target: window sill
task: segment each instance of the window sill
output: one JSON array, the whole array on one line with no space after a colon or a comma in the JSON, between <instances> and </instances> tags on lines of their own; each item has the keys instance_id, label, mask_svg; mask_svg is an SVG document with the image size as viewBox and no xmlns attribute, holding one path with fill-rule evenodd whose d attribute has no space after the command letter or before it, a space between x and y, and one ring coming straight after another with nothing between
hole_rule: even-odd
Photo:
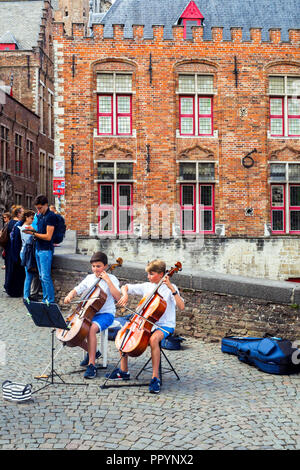
<instances>
[{"instance_id":1,"label":"window sill","mask_svg":"<svg viewBox=\"0 0 300 470\"><path fill-rule=\"evenodd\" d=\"M300 140L300 135L298 136L272 136L268 130L267 134L267 138L273 140L292 140L297 139L295 140Z\"/></svg>"},{"instance_id":2,"label":"window sill","mask_svg":"<svg viewBox=\"0 0 300 470\"><path fill-rule=\"evenodd\" d=\"M176 138L183 139L217 139L218 137L218 130L215 130L213 134L214 135L181 135L179 129L176 129Z\"/></svg>"},{"instance_id":3,"label":"window sill","mask_svg":"<svg viewBox=\"0 0 300 470\"><path fill-rule=\"evenodd\" d=\"M104 138L136 138L136 129L134 129L132 130L132 134L124 135L126 134L121 135L111 134L98 134L98 133L97 129L94 129L93 137L96 138L100 139Z\"/></svg>"}]
</instances>

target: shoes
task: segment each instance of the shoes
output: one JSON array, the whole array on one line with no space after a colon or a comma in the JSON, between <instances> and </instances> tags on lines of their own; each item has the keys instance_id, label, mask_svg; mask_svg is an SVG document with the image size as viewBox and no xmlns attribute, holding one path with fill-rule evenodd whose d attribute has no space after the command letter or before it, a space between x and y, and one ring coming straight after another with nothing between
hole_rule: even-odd
<instances>
[{"instance_id":1,"label":"shoes","mask_svg":"<svg viewBox=\"0 0 300 470\"><path fill-rule=\"evenodd\" d=\"M106 374L106 378L108 378L112 380L129 380L130 378L130 373L128 372L124 372L118 368L111 371L113 372L109 374Z\"/></svg>"},{"instance_id":2,"label":"shoes","mask_svg":"<svg viewBox=\"0 0 300 470\"><path fill-rule=\"evenodd\" d=\"M93 364L89 364L85 372L84 377L86 379L92 379L96 378L97 374L97 372L96 368Z\"/></svg>"},{"instance_id":3,"label":"shoes","mask_svg":"<svg viewBox=\"0 0 300 470\"><path fill-rule=\"evenodd\" d=\"M87 366L88 366L89 362L89 355L88 352L85 356L85 357L81 363L80 362L80 366L84 367ZM96 359L99 359L101 357L101 353L102 352L98 351L96 353Z\"/></svg>"},{"instance_id":4,"label":"shoes","mask_svg":"<svg viewBox=\"0 0 300 470\"><path fill-rule=\"evenodd\" d=\"M160 391L160 381L157 377L153 377L149 385L149 391L150 393L154 393L158 394Z\"/></svg>"}]
</instances>

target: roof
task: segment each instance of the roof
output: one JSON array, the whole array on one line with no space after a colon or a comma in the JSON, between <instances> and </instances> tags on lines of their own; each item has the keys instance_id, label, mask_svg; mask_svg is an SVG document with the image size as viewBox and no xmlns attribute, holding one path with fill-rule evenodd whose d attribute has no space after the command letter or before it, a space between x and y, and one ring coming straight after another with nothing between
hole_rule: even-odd
<instances>
[{"instance_id":1,"label":"roof","mask_svg":"<svg viewBox=\"0 0 300 470\"><path fill-rule=\"evenodd\" d=\"M43 14L44 0L15 1L6 1L0 0L0 37L9 34L15 38L19 49L30 50L37 45L40 31L41 19Z\"/></svg>"},{"instance_id":2,"label":"roof","mask_svg":"<svg viewBox=\"0 0 300 470\"><path fill-rule=\"evenodd\" d=\"M1 36L0 37L0 43L3 44L16 44L17 48L19 48L19 46L18 42L14 36L11 32L8 31Z\"/></svg>"},{"instance_id":3,"label":"roof","mask_svg":"<svg viewBox=\"0 0 300 470\"><path fill-rule=\"evenodd\" d=\"M262 40L269 40L268 29L273 28L281 28L283 41L289 41L288 29L300 29L300 0L194 0L204 17L204 39L211 39L211 27L223 27L223 39L231 40L230 27L243 27L243 40L250 40L250 28L262 28ZM129 38L133 37L132 25L144 25L144 38L153 38L152 25L164 25L164 39L172 39L172 26L177 24L182 13L189 4L191 0L117 0L102 18L92 15L90 24L97 23L104 24L104 37L113 37L113 24L124 24L124 37Z\"/></svg>"}]
</instances>

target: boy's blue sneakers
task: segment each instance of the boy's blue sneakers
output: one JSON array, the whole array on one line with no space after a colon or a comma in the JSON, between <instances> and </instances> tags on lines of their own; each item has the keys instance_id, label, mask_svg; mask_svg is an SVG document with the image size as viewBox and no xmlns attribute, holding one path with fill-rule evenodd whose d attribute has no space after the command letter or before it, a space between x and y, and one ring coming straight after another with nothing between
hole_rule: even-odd
<instances>
[{"instance_id":1,"label":"boy's blue sneakers","mask_svg":"<svg viewBox=\"0 0 300 470\"><path fill-rule=\"evenodd\" d=\"M153 377L149 385L149 391L150 393L154 393L158 394L160 391L160 381L157 377Z\"/></svg>"},{"instance_id":2,"label":"boy's blue sneakers","mask_svg":"<svg viewBox=\"0 0 300 470\"><path fill-rule=\"evenodd\" d=\"M83 360L79 365L83 367L88 366L89 362L89 355L87 352ZM96 353L96 360L100 358L101 357L101 353L102 352L98 351Z\"/></svg>"},{"instance_id":3,"label":"boy's blue sneakers","mask_svg":"<svg viewBox=\"0 0 300 470\"><path fill-rule=\"evenodd\" d=\"M85 372L84 377L86 379L92 379L96 378L97 374L97 370L95 366L93 364L89 364Z\"/></svg>"},{"instance_id":4,"label":"boy's blue sneakers","mask_svg":"<svg viewBox=\"0 0 300 470\"><path fill-rule=\"evenodd\" d=\"M130 373L128 372L123 372L121 369L117 368L110 373L106 374L106 378L113 380L129 380L130 378Z\"/></svg>"}]
</instances>

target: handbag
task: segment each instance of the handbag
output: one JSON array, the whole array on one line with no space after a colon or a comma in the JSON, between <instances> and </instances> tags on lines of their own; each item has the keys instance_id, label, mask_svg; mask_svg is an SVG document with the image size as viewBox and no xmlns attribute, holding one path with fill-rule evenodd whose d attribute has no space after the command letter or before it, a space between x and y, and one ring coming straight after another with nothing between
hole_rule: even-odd
<instances>
[{"instance_id":1,"label":"handbag","mask_svg":"<svg viewBox=\"0 0 300 470\"><path fill-rule=\"evenodd\" d=\"M30 384L26 384L26 385L7 380L2 384L3 398L6 400L18 402L22 402L30 400L32 395L32 385Z\"/></svg>"},{"instance_id":2,"label":"handbag","mask_svg":"<svg viewBox=\"0 0 300 470\"><path fill-rule=\"evenodd\" d=\"M5 248L7 244L9 239L8 228L8 222L7 225L6 223L1 231L0 238L0 246L4 248Z\"/></svg>"}]
</instances>

